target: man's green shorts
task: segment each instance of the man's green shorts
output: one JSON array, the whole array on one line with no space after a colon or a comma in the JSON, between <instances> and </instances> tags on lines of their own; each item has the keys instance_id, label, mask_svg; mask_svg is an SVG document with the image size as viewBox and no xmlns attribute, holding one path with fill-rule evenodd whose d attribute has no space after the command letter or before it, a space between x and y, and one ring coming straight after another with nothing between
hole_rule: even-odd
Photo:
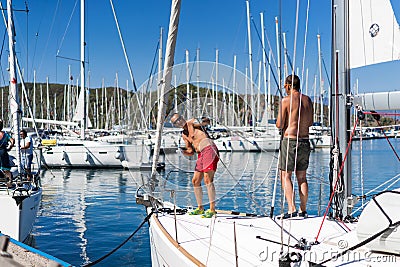
<instances>
[{"instance_id":1,"label":"man's green shorts","mask_svg":"<svg viewBox=\"0 0 400 267\"><path fill-rule=\"evenodd\" d=\"M303 139L289 138L285 137L282 141L280 152L279 169L283 171L293 171L295 168L295 158L296 160L296 171L302 171L307 170L309 163L309 158L311 149L309 139ZM297 157L295 156L297 152Z\"/></svg>"}]
</instances>

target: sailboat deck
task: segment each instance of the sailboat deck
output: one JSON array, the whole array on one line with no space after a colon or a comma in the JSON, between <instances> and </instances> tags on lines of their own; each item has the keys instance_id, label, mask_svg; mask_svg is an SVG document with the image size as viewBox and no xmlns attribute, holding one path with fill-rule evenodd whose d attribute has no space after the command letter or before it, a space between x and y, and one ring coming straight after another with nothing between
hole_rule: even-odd
<instances>
[{"instance_id":1,"label":"sailboat deck","mask_svg":"<svg viewBox=\"0 0 400 267\"><path fill-rule=\"evenodd\" d=\"M265 266L269 265L277 266L281 249L281 242L283 242L283 251L288 251L288 243L290 252L300 252L303 262L310 261L316 263L326 260L355 244L359 242L354 231L349 231L355 228L355 224L344 224L336 221L326 220L318 239L320 244L311 246L311 250L301 250L293 247L303 238L309 243L315 241L323 217L296 218L287 220L278 220L267 217L253 217L219 213L214 218L208 219L186 214L182 215L176 215L176 223L174 214L162 213L152 217L150 231L153 240L158 239L157 234L162 234L168 236L169 242L164 243L168 246L177 248L193 265L216 266L235 266L237 257L239 266ZM370 266L375 259L368 249L360 249L357 254L350 257L356 257L356 265ZM336 266L343 260L348 262L348 255L346 259L339 258L326 263L326 266ZM161 256L157 259L159 266L164 248L159 247L151 252ZM176 231L178 240L176 244ZM154 255L152 255L154 264Z\"/></svg>"}]
</instances>

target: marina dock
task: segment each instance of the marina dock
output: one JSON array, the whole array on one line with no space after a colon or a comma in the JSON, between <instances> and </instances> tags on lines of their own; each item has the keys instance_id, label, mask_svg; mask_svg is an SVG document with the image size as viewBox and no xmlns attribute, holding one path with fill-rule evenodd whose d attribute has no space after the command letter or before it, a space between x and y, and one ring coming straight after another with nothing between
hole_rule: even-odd
<instances>
[{"instance_id":1,"label":"marina dock","mask_svg":"<svg viewBox=\"0 0 400 267\"><path fill-rule=\"evenodd\" d=\"M52 267L73 266L63 261L45 253L31 247L23 243L19 242L4 235L0 234L0 266L17 266L15 267L24 266L39 266L43 267L45 266Z\"/></svg>"}]
</instances>

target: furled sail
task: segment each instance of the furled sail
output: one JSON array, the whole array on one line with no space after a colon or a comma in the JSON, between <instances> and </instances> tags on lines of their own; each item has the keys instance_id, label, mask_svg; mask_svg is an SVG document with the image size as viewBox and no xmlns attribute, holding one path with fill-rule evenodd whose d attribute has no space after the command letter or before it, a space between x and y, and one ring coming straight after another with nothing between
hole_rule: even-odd
<instances>
[{"instance_id":1,"label":"furled sail","mask_svg":"<svg viewBox=\"0 0 400 267\"><path fill-rule=\"evenodd\" d=\"M368 93L356 95L354 98L354 104L361 106L363 110L396 110L400 109L400 91L393 91L391 92L384 92Z\"/></svg>"},{"instance_id":2,"label":"furled sail","mask_svg":"<svg viewBox=\"0 0 400 267\"><path fill-rule=\"evenodd\" d=\"M350 68L355 68L400 59L400 30L390 0L353 0L349 2L349 20L350 25L349 29L350 47Z\"/></svg>"}]
</instances>

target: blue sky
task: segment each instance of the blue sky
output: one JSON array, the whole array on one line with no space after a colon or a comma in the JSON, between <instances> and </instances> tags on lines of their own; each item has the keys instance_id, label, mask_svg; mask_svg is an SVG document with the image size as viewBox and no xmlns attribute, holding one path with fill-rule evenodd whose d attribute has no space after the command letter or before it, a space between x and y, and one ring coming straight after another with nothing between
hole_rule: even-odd
<instances>
[{"instance_id":1,"label":"blue sky","mask_svg":"<svg viewBox=\"0 0 400 267\"><path fill-rule=\"evenodd\" d=\"M51 83L68 83L68 65L70 65L73 77L79 77L79 62L56 57L58 51L59 56L75 59L80 59L80 0L44 0L30 1L14 0L14 9L24 9L27 1L29 10L28 22L26 12L15 12L15 20L17 36L17 55L28 81L33 81L33 70L37 71L36 80L43 83L48 76ZM245 0L183 0L175 59L176 65L185 61L185 49L189 50L191 60L195 59L196 49L200 47L200 60L215 61L215 50L219 49L219 62L228 65L233 65L233 54L237 55L238 69L243 71L248 64L246 12ZM122 1L113 1L137 86L141 85L149 75L159 36L161 26L167 31L169 20L170 0ZM117 72L120 86L124 87L129 76L113 16L109 0L86 0L86 53L90 78L90 87L100 87L103 78L107 85L113 86ZM322 53L328 68L330 68L330 49L331 29L330 0L321 1L311 0L308 28L306 66L309 70L310 77L318 74L317 33L321 35ZM279 15L279 1L263 0L250 0L251 13L257 26L257 30L260 31L260 12L264 12L264 21L268 37L275 53L275 30L274 17ZM287 35L288 51L293 60L294 31L296 0L282 0L282 9L281 28ZM301 67L303 52L305 20L307 1L301 0L300 10L296 66ZM366 91L376 85L373 76L378 73L373 67L372 70L354 72L360 79L360 88L365 87ZM253 62L261 60L261 45L252 24ZM1 57L3 75L0 84L7 83L6 62L7 45ZM253 64L254 73L258 70L257 63ZM380 76L389 75L387 71L379 74ZM308 83L313 83L311 77Z\"/></svg>"}]
</instances>

